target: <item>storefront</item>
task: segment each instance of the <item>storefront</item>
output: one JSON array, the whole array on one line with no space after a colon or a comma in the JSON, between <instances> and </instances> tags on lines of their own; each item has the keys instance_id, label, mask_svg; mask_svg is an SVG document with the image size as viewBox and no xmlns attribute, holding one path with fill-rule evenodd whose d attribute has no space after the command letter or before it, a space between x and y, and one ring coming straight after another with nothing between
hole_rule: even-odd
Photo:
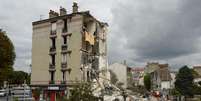
<instances>
[{"instance_id":1,"label":"storefront","mask_svg":"<svg viewBox=\"0 0 201 101\"><path fill-rule=\"evenodd\" d=\"M64 84L58 85L54 85L50 84L52 85L31 85L33 94L33 98L34 97L36 101L40 100L55 101L60 100L58 99L63 99L67 98L67 86Z\"/></svg>"}]
</instances>

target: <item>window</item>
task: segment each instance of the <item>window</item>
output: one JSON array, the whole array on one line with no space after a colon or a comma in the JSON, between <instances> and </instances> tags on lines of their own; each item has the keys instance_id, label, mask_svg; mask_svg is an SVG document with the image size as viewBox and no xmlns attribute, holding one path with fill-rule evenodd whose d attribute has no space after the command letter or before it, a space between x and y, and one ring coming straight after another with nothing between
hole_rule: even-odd
<instances>
[{"instance_id":1,"label":"window","mask_svg":"<svg viewBox=\"0 0 201 101\"><path fill-rule=\"evenodd\" d=\"M63 44L65 44L66 46L67 42L67 36L63 36Z\"/></svg>"},{"instance_id":2,"label":"window","mask_svg":"<svg viewBox=\"0 0 201 101\"><path fill-rule=\"evenodd\" d=\"M56 47L56 42L55 38L51 38L52 42L52 47L55 48L56 48L55 45Z\"/></svg>"},{"instance_id":3,"label":"window","mask_svg":"<svg viewBox=\"0 0 201 101\"><path fill-rule=\"evenodd\" d=\"M51 27L51 31L56 31L56 22L52 23Z\"/></svg>"},{"instance_id":4,"label":"window","mask_svg":"<svg viewBox=\"0 0 201 101\"><path fill-rule=\"evenodd\" d=\"M64 21L64 23L63 32L67 32L68 30L67 19L62 20Z\"/></svg>"},{"instance_id":5,"label":"window","mask_svg":"<svg viewBox=\"0 0 201 101\"><path fill-rule=\"evenodd\" d=\"M66 63L67 61L67 54L62 54L62 63Z\"/></svg>"},{"instance_id":6,"label":"window","mask_svg":"<svg viewBox=\"0 0 201 101\"><path fill-rule=\"evenodd\" d=\"M66 74L64 70L62 73L63 73L63 81L66 81L65 74Z\"/></svg>"},{"instance_id":7,"label":"window","mask_svg":"<svg viewBox=\"0 0 201 101\"><path fill-rule=\"evenodd\" d=\"M54 81L54 72L52 70L51 75L51 81Z\"/></svg>"},{"instance_id":8,"label":"window","mask_svg":"<svg viewBox=\"0 0 201 101\"><path fill-rule=\"evenodd\" d=\"M55 55L51 55L51 60L50 61L52 65L55 65Z\"/></svg>"}]
</instances>

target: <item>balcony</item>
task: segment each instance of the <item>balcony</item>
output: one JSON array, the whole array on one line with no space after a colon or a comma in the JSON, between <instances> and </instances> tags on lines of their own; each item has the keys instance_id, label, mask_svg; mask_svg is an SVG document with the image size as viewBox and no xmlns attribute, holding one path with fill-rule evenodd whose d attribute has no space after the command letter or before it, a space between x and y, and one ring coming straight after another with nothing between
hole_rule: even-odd
<instances>
[{"instance_id":1,"label":"balcony","mask_svg":"<svg viewBox=\"0 0 201 101\"><path fill-rule=\"evenodd\" d=\"M56 29L55 31L51 31L50 34L50 38L55 38L56 36Z\"/></svg>"},{"instance_id":2,"label":"balcony","mask_svg":"<svg viewBox=\"0 0 201 101\"><path fill-rule=\"evenodd\" d=\"M73 33L69 33L66 31L62 31L62 36L71 36L72 34Z\"/></svg>"},{"instance_id":3,"label":"balcony","mask_svg":"<svg viewBox=\"0 0 201 101\"><path fill-rule=\"evenodd\" d=\"M68 71L70 73L71 70L72 69L67 67L67 63L65 62L66 63L61 63L61 71Z\"/></svg>"},{"instance_id":4,"label":"balcony","mask_svg":"<svg viewBox=\"0 0 201 101\"><path fill-rule=\"evenodd\" d=\"M55 66L55 64L49 64L49 71L56 71Z\"/></svg>"},{"instance_id":5,"label":"balcony","mask_svg":"<svg viewBox=\"0 0 201 101\"><path fill-rule=\"evenodd\" d=\"M60 83L65 85L66 83L66 81L60 81L62 82Z\"/></svg>"},{"instance_id":6,"label":"balcony","mask_svg":"<svg viewBox=\"0 0 201 101\"><path fill-rule=\"evenodd\" d=\"M67 44L64 44L61 46L62 50L67 50L68 47Z\"/></svg>"},{"instance_id":7,"label":"balcony","mask_svg":"<svg viewBox=\"0 0 201 101\"><path fill-rule=\"evenodd\" d=\"M67 71L68 70L67 66L67 62L63 63L61 63L61 71Z\"/></svg>"},{"instance_id":8,"label":"balcony","mask_svg":"<svg viewBox=\"0 0 201 101\"><path fill-rule=\"evenodd\" d=\"M55 84L55 81L49 81L49 84Z\"/></svg>"},{"instance_id":9,"label":"balcony","mask_svg":"<svg viewBox=\"0 0 201 101\"><path fill-rule=\"evenodd\" d=\"M61 63L61 67L63 68L67 68L67 62L63 63Z\"/></svg>"},{"instance_id":10,"label":"balcony","mask_svg":"<svg viewBox=\"0 0 201 101\"><path fill-rule=\"evenodd\" d=\"M61 47L62 50L61 53L71 53L70 49L69 51L68 48L67 44L63 44Z\"/></svg>"},{"instance_id":11,"label":"balcony","mask_svg":"<svg viewBox=\"0 0 201 101\"><path fill-rule=\"evenodd\" d=\"M51 46L49 52L49 54L56 54L56 47L55 46Z\"/></svg>"}]
</instances>

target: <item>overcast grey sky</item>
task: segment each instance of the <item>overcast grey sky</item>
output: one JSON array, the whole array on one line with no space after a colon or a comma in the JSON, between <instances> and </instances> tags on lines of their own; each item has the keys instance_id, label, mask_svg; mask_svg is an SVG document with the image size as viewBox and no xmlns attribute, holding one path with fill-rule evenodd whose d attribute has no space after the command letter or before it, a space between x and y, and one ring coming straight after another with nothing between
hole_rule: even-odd
<instances>
[{"instance_id":1,"label":"overcast grey sky","mask_svg":"<svg viewBox=\"0 0 201 101\"><path fill-rule=\"evenodd\" d=\"M190 66L195 65L201 64L201 0L77 0L80 10L90 10L90 13L101 21L107 22L109 23L108 44L108 55L110 63L117 62L122 62L123 60L127 60L128 64L136 66L141 66L145 65L147 61L163 62L163 63L167 62L174 67L178 67L185 64ZM40 19L41 14L43 19L47 18L49 10L52 9L58 11L60 6L67 8L67 12L71 12L72 1L68 0L0 0L0 28L6 31L13 42L15 46L17 58L14 66L16 70L20 70L29 71L30 69L29 65L31 62L31 47L32 31L32 27L31 23Z\"/></svg>"}]
</instances>

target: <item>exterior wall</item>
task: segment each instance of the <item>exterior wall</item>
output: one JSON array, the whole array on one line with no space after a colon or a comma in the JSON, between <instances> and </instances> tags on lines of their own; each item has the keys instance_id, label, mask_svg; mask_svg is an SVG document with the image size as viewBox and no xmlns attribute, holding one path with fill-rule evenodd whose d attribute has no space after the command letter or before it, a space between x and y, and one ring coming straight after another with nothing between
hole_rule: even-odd
<instances>
[{"instance_id":1,"label":"exterior wall","mask_svg":"<svg viewBox=\"0 0 201 101\"><path fill-rule=\"evenodd\" d=\"M162 81L161 84L161 89L170 89L171 87L171 82L169 81Z\"/></svg>"},{"instance_id":2,"label":"exterior wall","mask_svg":"<svg viewBox=\"0 0 201 101\"><path fill-rule=\"evenodd\" d=\"M48 23L45 23L33 26L32 44L32 69L31 80L31 84L48 84L50 79L49 76L49 51L50 41L49 36L51 28L51 24L47 22Z\"/></svg>"},{"instance_id":3,"label":"exterior wall","mask_svg":"<svg viewBox=\"0 0 201 101\"><path fill-rule=\"evenodd\" d=\"M156 70L154 73L153 71L150 75L151 77L152 87L150 87L154 90L159 90L161 86L161 81L159 75L159 74Z\"/></svg>"},{"instance_id":4,"label":"exterior wall","mask_svg":"<svg viewBox=\"0 0 201 101\"><path fill-rule=\"evenodd\" d=\"M72 81L71 80L75 81L76 80L80 81L82 78L82 73L80 69L81 67L81 52L80 52L82 41L82 35L81 31L82 27L83 17L84 16L78 15L77 16L72 18L71 22L69 24L69 33L72 33L71 37L68 38L69 42L69 44L68 49L72 51L72 53L68 55L67 56L67 61L68 67L72 69L70 73L70 76L68 72L65 74L67 74L66 77L67 75L67 80L68 80Z\"/></svg>"},{"instance_id":5,"label":"exterior wall","mask_svg":"<svg viewBox=\"0 0 201 101\"><path fill-rule=\"evenodd\" d=\"M127 66L124 65L119 63L115 63L111 65L110 64L109 69L115 73L117 77L119 83L120 82L124 84L123 87L126 88L127 88Z\"/></svg>"},{"instance_id":6,"label":"exterior wall","mask_svg":"<svg viewBox=\"0 0 201 101\"><path fill-rule=\"evenodd\" d=\"M172 79L171 82L171 88L174 88L176 86L174 84L176 80L176 74L174 73L170 73Z\"/></svg>"},{"instance_id":7,"label":"exterior wall","mask_svg":"<svg viewBox=\"0 0 201 101\"><path fill-rule=\"evenodd\" d=\"M99 55L100 54L98 59L99 63L98 61L99 65L98 66L100 71L104 71L106 72L101 72L99 76L100 77L104 77L100 79L100 82L104 83L108 83L110 79L110 74L108 70L108 66L107 55L107 30L106 26L102 27L98 26L98 30L99 44L98 42L99 46L98 44L99 48L98 47L99 51ZM108 80L105 80L106 79Z\"/></svg>"},{"instance_id":8,"label":"exterior wall","mask_svg":"<svg viewBox=\"0 0 201 101\"><path fill-rule=\"evenodd\" d=\"M139 85L140 81L141 77L142 79L144 75L144 68L140 67L137 68L135 67L131 69L132 75L132 80L133 82L136 86Z\"/></svg>"},{"instance_id":9,"label":"exterior wall","mask_svg":"<svg viewBox=\"0 0 201 101\"><path fill-rule=\"evenodd\" d=\"M51 45L50 32L51 34L51 24L50 22L46 22L46 23L35 25L33 27L32 49L32 67L31 84L48 84L50 79L49 68L50 60L51 58L49 54L49 50ZM83 16L81 15L76 15L70 20L72 21L68 21L68 33L72 33L71 37L67 37L67 41L68 49L69 50L73 51L69 54L67 54L67 68L71 68L71 70L70 75L67 71L66 74L67 82L74 81L80 81L82 78L82 74L80 70L81 60L81 54L80 49L82 42L81 43L82 35L81 33L83 21ZM63 25L63 21L61 20L57 20L57 27L56 32L57 30L56 45L56 49L55 64L56 62L55 70L56 68L55 75L55 83L59 84L63 79L62 77L61 66L62 55L61 52L62 51L61 47L63 43L62 34Z\"/></svg>"}]
</instances>

